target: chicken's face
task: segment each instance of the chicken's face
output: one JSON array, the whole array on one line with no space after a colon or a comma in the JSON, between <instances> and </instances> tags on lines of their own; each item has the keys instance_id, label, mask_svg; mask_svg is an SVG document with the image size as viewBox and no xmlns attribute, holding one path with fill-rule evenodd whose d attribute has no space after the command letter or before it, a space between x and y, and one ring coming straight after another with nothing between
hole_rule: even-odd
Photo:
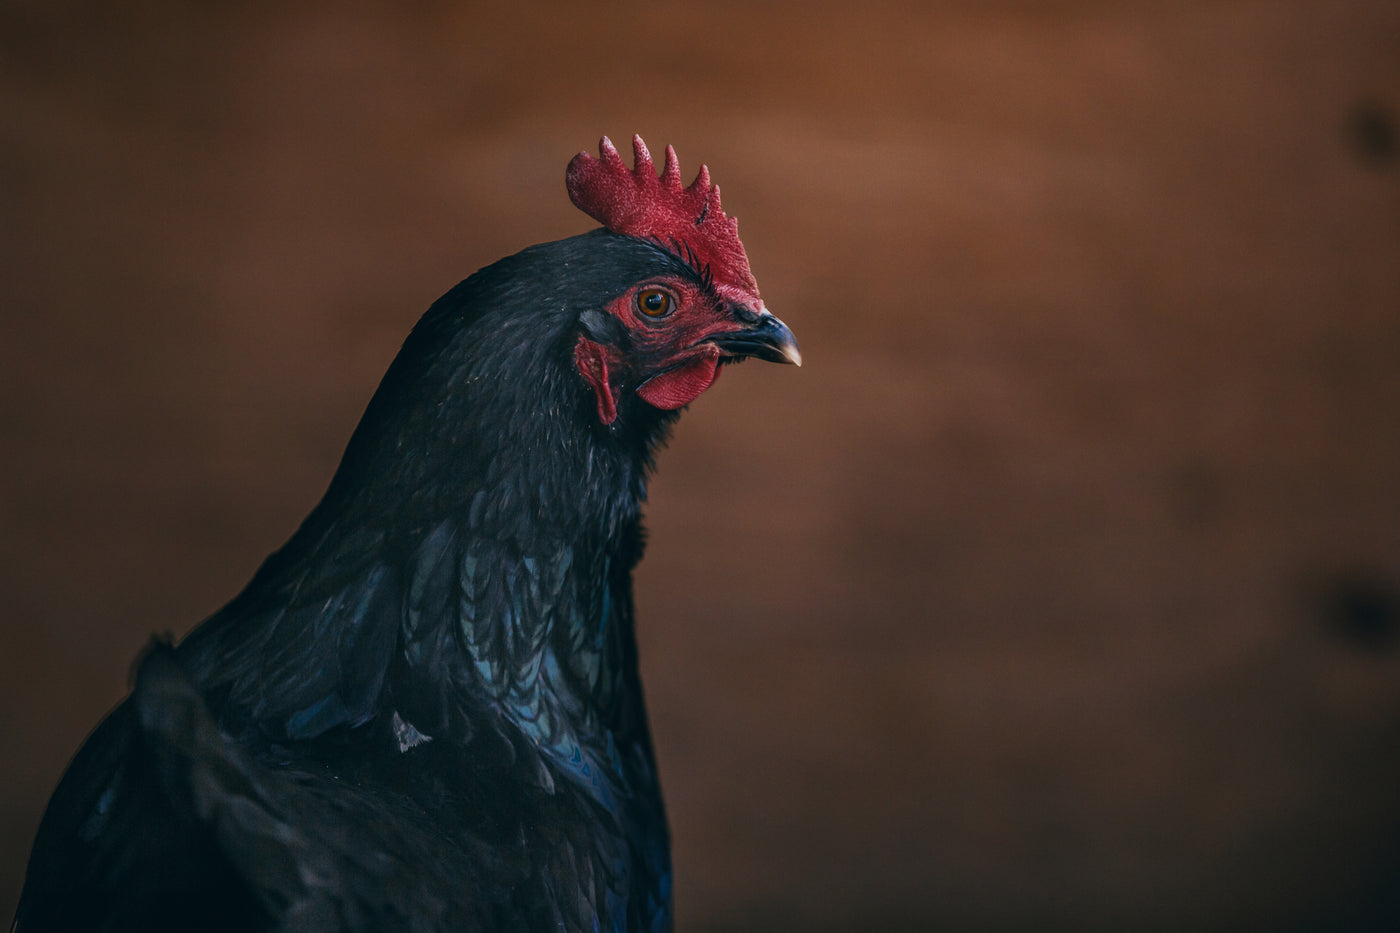
<instances>
[{"instance_id":1,"label":"chicken's face","mask_svg":"<svg viewBox=\"0 0 1400 933\"><path fill-rule=\"evenodd\" d=\"M794 335L780 320L765 310L761 301L730 300L714 288L682 276L659 276L640 282L605 305L606 326L595 326L580 335L575 351L575 365L594 390L600 422L610 425L616 418L620 393L631 391L656 409L675 410L692 402L716 380L725 362L750 357L800 365L801 358Z\"/></svg>"},{"instance_id":2,"label":"chicken's face","mask_svg":"<svg viewBox=\"0 0 1400 933\"><path fill-rule=\"evenodd\" d=\"M644 277L608 302L600 314L584 316L574 356L577 369L594 391L600 422L610 425L617 419L620 395L630 391L658 410L676 410L690 403L713 384L725 362L750 357L800 365L800 354L793 333L765 308L737 233L737 222L722 212L719 190L703 165L693 184L682 189L675 151L667 146L665 167L659 179L643 141L634 136L634 169L628 172L612 144L604 137L598 160L583 152L570 164L566 182L573 201L614 233L648 242L666 261L656 275Z\"/></svg>"}]
</instances>

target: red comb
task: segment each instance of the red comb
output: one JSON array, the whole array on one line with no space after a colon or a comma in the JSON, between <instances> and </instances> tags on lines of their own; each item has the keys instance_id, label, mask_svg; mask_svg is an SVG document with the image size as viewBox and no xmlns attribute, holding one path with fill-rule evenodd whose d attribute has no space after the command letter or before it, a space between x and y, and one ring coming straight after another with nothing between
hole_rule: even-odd
<instances>
[{"instance_id":1,"label":"red comb","mask_svg":"<svg viewBox=\"0 0 1400 933\"><path fill-rule=\"evenodd\" d=\"M653 240L699 270L707 271L718 290L741 292L732 298L761 306L756 283L737 231L737 221L722 212L719 187L711 183L708 168L703 164L691 185L683 188L676 153L668 144L662 175L658 178L649 151L640 136L633 136L634 168L629 172L611 141L605 135L599 145L600 159L580 151L567 167L566 184L572 202L612 232Z\"/></svg>"}]
</instances>

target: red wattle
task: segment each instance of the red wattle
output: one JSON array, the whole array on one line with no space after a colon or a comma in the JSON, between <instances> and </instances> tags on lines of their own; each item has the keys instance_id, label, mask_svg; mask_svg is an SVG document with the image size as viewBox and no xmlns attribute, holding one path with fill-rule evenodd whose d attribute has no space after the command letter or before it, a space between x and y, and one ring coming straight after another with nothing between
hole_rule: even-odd
<instances>
[{"instance_id":1,"label":"red wattle","mask_svg":"<svg viewBox=\"0 0 1400 933\"><path fill-rule=\"evenodd\" d=\"M657 408L665 410L679 409L693 401L715 382L720 372L719 348L709 347L703 355L698 356L682 365L653 377L638 387L637 394L645 401Z\"/></svg>"}]
</instances>

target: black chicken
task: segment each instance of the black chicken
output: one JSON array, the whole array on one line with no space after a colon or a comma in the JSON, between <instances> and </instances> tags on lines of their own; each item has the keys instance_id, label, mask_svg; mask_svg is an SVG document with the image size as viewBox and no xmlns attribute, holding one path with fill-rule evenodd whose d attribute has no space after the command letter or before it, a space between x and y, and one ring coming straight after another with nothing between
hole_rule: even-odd
<instances>
[{"instance_id":1,"label":"black chicken","mask_svg":"<svg viewBox=\"0 0 1400 933\"><path fill-rule=\"evenodd\" d=\"M155 642L139 664L132 693L91 735L63 777L40 826L15 924L18 933L65 930L483 930L656 931L672 927L668 834L638 674L630 574L644 550L639 510L653 453L680 410L713 383L724 363L746 357L799 363L794 336L764 308L736 230L705 170L685 189L671 148L660 179L639 137L631 172L605 137L599 160L581 152L566 172L570 198L605 228L524 250L473 275L435 302L411 333L366 410L325 496L286 545L267 560L244 591L176 646Z\"/></svg>"}]
</instances>

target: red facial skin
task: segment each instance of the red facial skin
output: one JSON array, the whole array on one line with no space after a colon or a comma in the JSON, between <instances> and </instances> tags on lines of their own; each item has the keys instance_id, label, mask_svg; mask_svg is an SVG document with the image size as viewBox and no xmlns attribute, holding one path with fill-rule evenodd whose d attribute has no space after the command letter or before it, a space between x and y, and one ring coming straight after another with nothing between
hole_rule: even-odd
<instances>
[{"instance_id":1,"label":"red facial skin","mask_svg":"<svg viewBox=\"0 0 1400 933\"><path fill-rule=\"evenodd\" d=\"M729 311L729 305L713 292L692 282L670 277L642 281L610 303L605 309L624 325L632 338L632 345L625 351L580 336L575 348L575 362L579 371L594 389L599 420L606 426L616 421L618 402L623 391L633 391L654 407L667 411L684 407L704 392L719 377L721 350L707 339L743 326ZM664 288L672 298L671 311L659 317L650 317L638 307L638 295L646 289Z\"/></svg>"}]
</instances>

